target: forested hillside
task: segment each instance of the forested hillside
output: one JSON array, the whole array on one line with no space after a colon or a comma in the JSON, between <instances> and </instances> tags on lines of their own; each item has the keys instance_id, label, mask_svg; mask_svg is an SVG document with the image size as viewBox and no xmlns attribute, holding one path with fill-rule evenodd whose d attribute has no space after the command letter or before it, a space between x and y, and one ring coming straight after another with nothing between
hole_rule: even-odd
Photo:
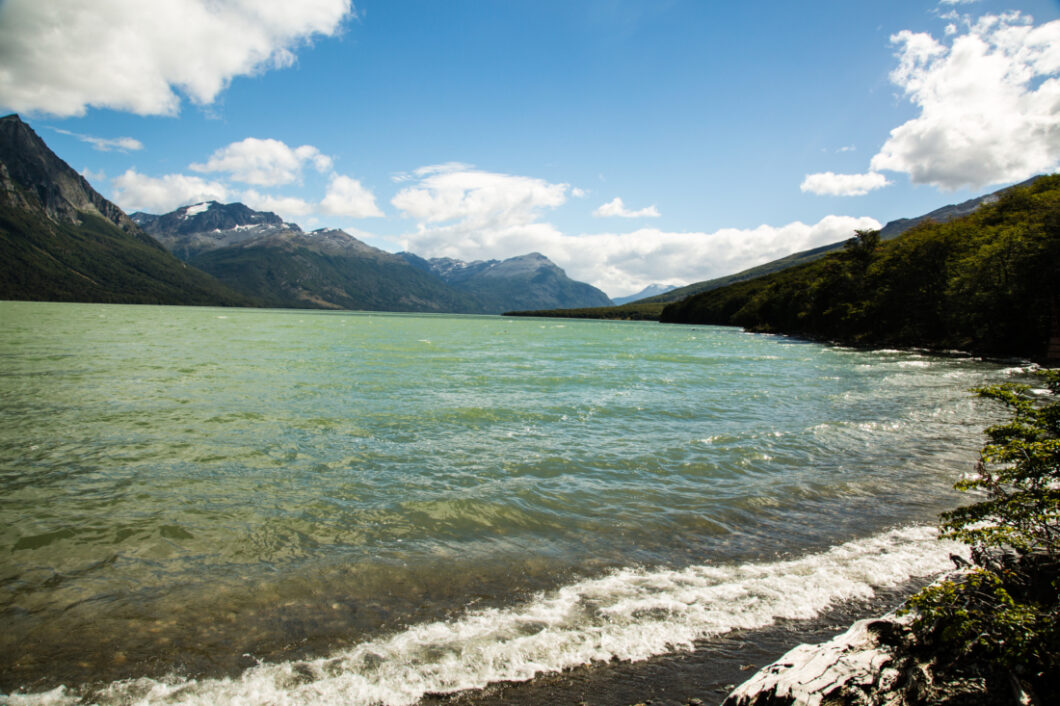
<instances>
[{"instance_id":1,"label":"forested hillside","mask_svg":"<svg viewBox=\"0 0 1060 706\"><path fill-rule=\"evenodd\" d=\"M965 350L979 354L1045 357L1058 309L1058 282L1060 278L1060 175L1040 178L1030 186L1013 189L973 213L947 223L923 222L893 241L881 242L877 231L860 232L839 252L808 264L698 295L667 306L660 317L663 322L737 325L758 332L779 332L857 344L907 346Z\"/></svg>"}]
</instances>

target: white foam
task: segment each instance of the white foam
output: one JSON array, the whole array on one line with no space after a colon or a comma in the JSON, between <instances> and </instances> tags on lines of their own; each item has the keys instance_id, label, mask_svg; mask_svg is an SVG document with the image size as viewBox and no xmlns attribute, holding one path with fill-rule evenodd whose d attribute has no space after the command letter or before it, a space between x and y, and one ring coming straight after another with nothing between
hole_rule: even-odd
<instances>
[{"instance_id":1,"label":"white foam","mask_svg":"<svg viewBox=\"0 0 1060 706\"><path fill-rule=\"evenodd\" d=\"M949 567L948 555L960 546L937 540L933 527L910 527L839 545L828 551L792 560L731 566L694 566L686 569L651 571L624 569L599 578L577 582L516 607L470 611L458 619L423 624L314 660L257 665L236 678L190 680L174 677L161 680L143 679L114 683L93 697L100 703L173 704L412 704L428 693L449 693L503 680L525 680L539 674L610 659L639 660L674 651L692 649L694 641L741 629L761 628L783 618L811 618L838 601L870 597L877 588L898 585L914 577L934 575ZM78 699L62 689L40 694L1 698L11 704L75 703Z\"/></svg>"}]
</instances>

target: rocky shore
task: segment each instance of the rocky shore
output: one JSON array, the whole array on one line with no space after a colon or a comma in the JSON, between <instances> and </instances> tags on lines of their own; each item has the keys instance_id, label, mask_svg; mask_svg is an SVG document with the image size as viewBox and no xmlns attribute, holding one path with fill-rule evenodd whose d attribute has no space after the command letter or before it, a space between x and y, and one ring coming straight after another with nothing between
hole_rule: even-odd
<instances>
[{"instance_id":1,"label":"rocky shore","mask_svg":"<svg viewBox=\"0 0 1060 706\"><path fill-rule=\"evenodd\" d=\"M891 613L883 617L862 620L853 624L845 633L819 645L799 645L735 689L724 702L723 706L786 706L790 705L821 706L884 704L891 706L918 703L933 686L929 667L912 656L910 625L911 617Z\"/></svg>"},{"instance_id":2,"label":"rocky shore","mask_svg":"<svg viewBox=\"0 0 1060 706\"><path fill-rule=\"evenodd\" d=\"M729 694L721 706L998 706L1014 704L1038 706L1040 702L1025 690L1020 682L1012 676L981 669L981 665L952 661L952 655L939 655L936 647L923 643L912 628L915 614L898 609L881 617L858 620L845 632L821 644L801 644L759 671ZM939 580L961 581L965 571L960 569L942 576Z\"/></svg>"}]
</instances>

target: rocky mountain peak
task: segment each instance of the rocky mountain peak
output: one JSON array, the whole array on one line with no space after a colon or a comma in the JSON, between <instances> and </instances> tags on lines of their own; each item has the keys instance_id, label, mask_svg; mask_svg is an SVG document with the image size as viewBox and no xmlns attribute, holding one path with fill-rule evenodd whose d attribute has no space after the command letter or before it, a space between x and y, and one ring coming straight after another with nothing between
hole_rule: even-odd
<instances>
[{"instance_id":1,"label":"rocky mountain peak","mask_svg":"<svg viewBox=\"0 0 1060 706\"><path fill-rule=\"evenodd\" d=\"M184 206L163 215L156 215L140 212L132 214L132 218L149 232L174 236L186 235L216 231L230 231L242 228L259 227L300 231L298 225L286 223L276 213L256 211L241 203L222 204L216 201L209 201Z\"/></svg>"},{"instance_id":2,"label":"rocky mountain peak","mask_svg":"<svg viewBox=\"0 0 1060 706\"><path fill-rule=\"evenodd\" d=\"M222 204L216 201L207 201L183 206L166 214L157 215L140 212L132 214L132 219L178 257L187 260L202 252L238 244L264 237L285 234L302 234L301 228L296 224L284 222L276 213L256 211L241 203Z\"/></svg>"},{"instance_id":3,"label":"rocky mountain peak","mask_svg":"<svg viewBox=\"0 0 1060 706\"><path fill-rule=\"evenodd\" d=\"M0 162L4 166L0 173L0 197L5 204L25 208L39 208L51 221L80 224L82 214L101 216L127 233L140 234L140 229L122 210L95 191L86 180L55 154L33 130L16 114L0 118Z\"/></svg>"}]
</instances>

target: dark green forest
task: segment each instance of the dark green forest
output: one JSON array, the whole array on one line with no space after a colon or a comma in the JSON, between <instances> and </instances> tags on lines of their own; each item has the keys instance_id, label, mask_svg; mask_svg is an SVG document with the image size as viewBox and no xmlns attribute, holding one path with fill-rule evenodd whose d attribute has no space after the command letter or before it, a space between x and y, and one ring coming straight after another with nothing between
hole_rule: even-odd
<instances>
[{"instance_id":1,"label":"dark green forest","mask_svg":"<svg viewBox=\"0 0 1060 706\"><path fill-rule=\"evenodd\" d=\"M93 214L81 214L81 223L56 222L37 216L36 212L0 206L0 299L19 300L157 304L248 306L258 303L233 291L206 274L179 261L145 234L124 232L108 220Z\"/></svg>"},{"instance_id":2,"label":"dark green forest","mask_svg":"<svg viewBox=\"0 0 1060 706\"><path fill-rule=\"evenodd\" d=\"M701 294L667 306L659 319L666 323L737 325L756 332L776 332L857 345L919 347L941 350L956 349L982 355L1045 358L1058 307L1057 281L1060 274L1060 175L1042 177L1029 186L1013 189L969 215L946 223L924 222L895 239L881 243L878 231L859 231L840 251L808 264Z\"/></svg>"}]
</instances>

